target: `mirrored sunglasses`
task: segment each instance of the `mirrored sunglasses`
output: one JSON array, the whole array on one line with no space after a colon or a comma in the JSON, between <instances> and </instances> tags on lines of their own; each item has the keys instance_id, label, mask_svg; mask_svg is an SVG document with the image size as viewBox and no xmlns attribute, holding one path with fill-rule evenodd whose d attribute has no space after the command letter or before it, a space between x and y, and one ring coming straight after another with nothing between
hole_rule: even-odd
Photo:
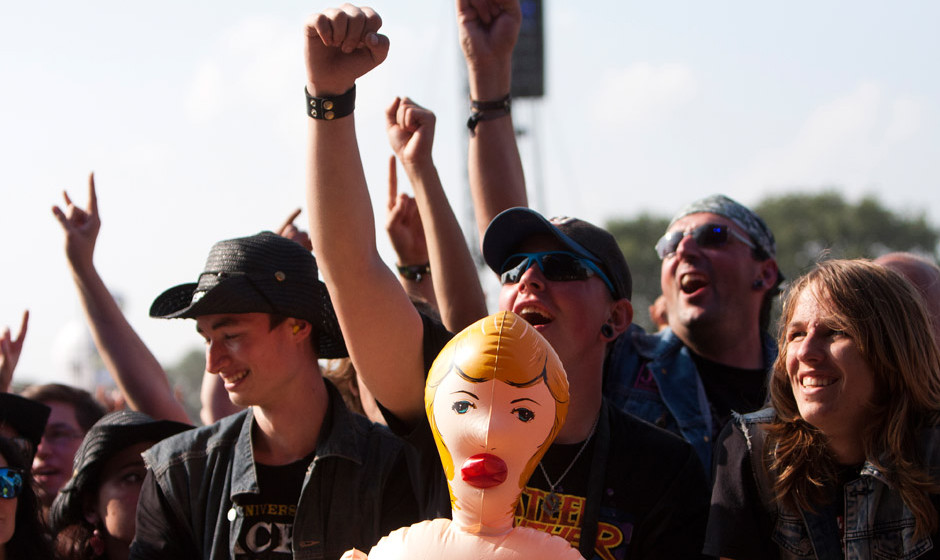
<instances>
[{"instance_id":1,"label":"mirrored sunglasses","mask_svg":"<svg viewBox=\"0 0 940 560\"><path fill-rule=\"evenodd\" d=\"M616 294L613 286L608 277L595 262L566 251L546 251L531 253L516 253L507 258L501 267L500 280L502 284L517 283L525 272L533 265L537 265L547 280L564 282L586 280L594 275L602 280L612 294Z\"/></svg>"},{"instance_id":2,"label":"mirrored sunglasses","mask_svg":"<svg viewBox=\"0 0 940 560\"><path fill-rule=\"evenodd\" d=\"M704 248L719 248L725 246L729 240L729 234L736 238L750 248L755 249L755 245L751 240L725 224L709 223L697 227L688 231L675 231L667 233L656 243L655 249L660 259L673 255L682 239L690 235L698 246Z\"/></svg>"},{"instance_id":3,"label":"mirrored sunglasses","mask_svg":"<svg viewBox=\"0 0 940 560\"><path fill-rule=\"evenodd\" d=\"M0 498L5 499L10 499L17 498L21 493L23 485L23 475L24 473L22 469L7 467L2 467L0 470Z\"/></svg>"}]
</instances>

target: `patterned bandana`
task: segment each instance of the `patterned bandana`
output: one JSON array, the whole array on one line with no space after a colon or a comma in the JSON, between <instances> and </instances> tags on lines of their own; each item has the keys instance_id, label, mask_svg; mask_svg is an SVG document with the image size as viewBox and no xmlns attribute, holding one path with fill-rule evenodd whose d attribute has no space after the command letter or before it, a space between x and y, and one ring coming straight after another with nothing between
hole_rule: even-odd
<instances>
[{"instance_id":1,"label":"patterned bandana","mask_svg":"<svg viewBox=\"0 0 940 560\"><path fill-rule=\"evenodd\" d=\"M699 213L710 213L722 216L732 220L735 224L748 233L751 239L771 258L776 258L776 243L772 233L762 218L746 207L725 195L713 195L694 202L685 207L674 216L669 227L680 219L688 215Z\"/></svg>"}]
</instances>

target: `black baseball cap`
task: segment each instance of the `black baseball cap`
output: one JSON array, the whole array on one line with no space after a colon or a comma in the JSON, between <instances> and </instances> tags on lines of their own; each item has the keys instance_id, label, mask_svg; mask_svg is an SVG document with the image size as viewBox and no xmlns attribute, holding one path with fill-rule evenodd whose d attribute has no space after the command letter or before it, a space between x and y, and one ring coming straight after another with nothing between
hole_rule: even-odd
<instances>
[{"instance_id":1,"label":"black baseball cap","mask_svg":"<svg viewBox=\"0 0 940 560\"><path fill-rule=\"evenodd\" d=\"M614 237L607 231L586 221L568 217L556 217L547 219L536 211L521 206L500 212L490 223L484 235L482 246L484 260L491 269L498 274L506 260L515 253L523 242L533 236L549 234L560 242L570 251L599 265L611 282L615 299L632 298L632 279L628 264Z\"/></svg>"}]
</instances>

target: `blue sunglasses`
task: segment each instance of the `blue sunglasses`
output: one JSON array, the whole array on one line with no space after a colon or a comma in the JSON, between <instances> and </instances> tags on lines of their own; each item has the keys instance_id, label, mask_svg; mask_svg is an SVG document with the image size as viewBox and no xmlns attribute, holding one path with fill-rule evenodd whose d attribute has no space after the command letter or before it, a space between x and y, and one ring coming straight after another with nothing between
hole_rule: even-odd
<instances>
[{"instance_id":1,"label":"blue sunglasses","mask_svg":"<svg viewBox=\"0 0 940 560\"><path fill-rule=\"evenodd\" d=\"M17 498L21 493L23 485L23 470L18 468L2 467L0 470L0 498L5 499L10 499Z\"/></svg>"},{"instance_id":2,"label":"blue sunglasses","mask_svg":"<svg viewBox=\"0 0 940 560\"><path fill-rule=\"evenodd\" d=\"M500 270L500 280L502 284L517 283L524 273L533 265L537 265L547 280L564 282L586 280L594 275L602 280L612 294L616 296L616 292L610 280L595 262L570 252L562 251L545 251L530 253L516 253L507 258Z\"/></svg>"}]
</instances>

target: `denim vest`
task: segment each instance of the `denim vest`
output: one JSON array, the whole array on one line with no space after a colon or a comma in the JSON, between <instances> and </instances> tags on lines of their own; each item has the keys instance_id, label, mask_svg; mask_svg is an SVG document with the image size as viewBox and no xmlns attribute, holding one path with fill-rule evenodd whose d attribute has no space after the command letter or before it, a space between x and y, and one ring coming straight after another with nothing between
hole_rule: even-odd
<instances>
[{"instance_id":1,"label":"denim vest","mask_svg":"<svg viewBox=\"0 0 940 560\"><path fill-rule=\"evenodd\" d=\"M691 444L700 458L707 476L711 473L714 437L722 426L714 426L710 405L690 350L669 328L650 334L637 325L632 326L613 343L605 374L604 394L614 406L679 435ZM764 332L762 337L764 365L768 372L776 356L776 347L772 338ZM649 370L659 390L655 392L635 388L638 376Z\"/></svg>"},{"instance_id":2,"label":"denim vest","mask_svg":"<svg viewBox=\"0 0 940 560\"><path fill-rule=\"evenodd\" d=\"M751 457L752 471L765 508L771 515L774 527L772 538L779 548L781 560L802 559L837 560L875 559L892 560L910 560L920 557L934 548L931 536L914 539L915 521L913 514L887 480L870 462L866 462L860 472L859 478L844 485L844 542L840 540L840 532L836 520L835 506L819 508L814 512L801 510L795 513L772 498L772 482L760 459L766 457L764 448L765 432L760 425L771 422L776 412L769 408L757 412L736 416L734 421L745 437ZM940 465L940 427L926 431L923 438L928 465Z\"/></svg>"},{"instance_id":3,"label":"denim vest","mask_svg":"<svg viewBox=\"0 0 940 560\"><path fill-rule=\"evenodd\" d=\"M164 499L160 504L140 504L139 508L156 508L155 514L137 518L167 518L166 525L157 531L167 534L184 527L187 534L180 534L167 543L133 543L131 558L166 558L168 553L181 557L219 560L235 558L236 539L244 519L238 506L240 496L260 493L253 459L251 439L253 416L250 408L210 426L189 431L159 443L143 454L145 461ZM380 529L385 485L407 482L403 442L386 430L349 411L334 387L327 381L330 403L331 430L317 445L315 457L306 472L293 525L292 541L293 559L338 558L344 551L354 547L367 549L385 534ZM178 543L192 543L191 548Z\"/></svg>"}]
</instances>

